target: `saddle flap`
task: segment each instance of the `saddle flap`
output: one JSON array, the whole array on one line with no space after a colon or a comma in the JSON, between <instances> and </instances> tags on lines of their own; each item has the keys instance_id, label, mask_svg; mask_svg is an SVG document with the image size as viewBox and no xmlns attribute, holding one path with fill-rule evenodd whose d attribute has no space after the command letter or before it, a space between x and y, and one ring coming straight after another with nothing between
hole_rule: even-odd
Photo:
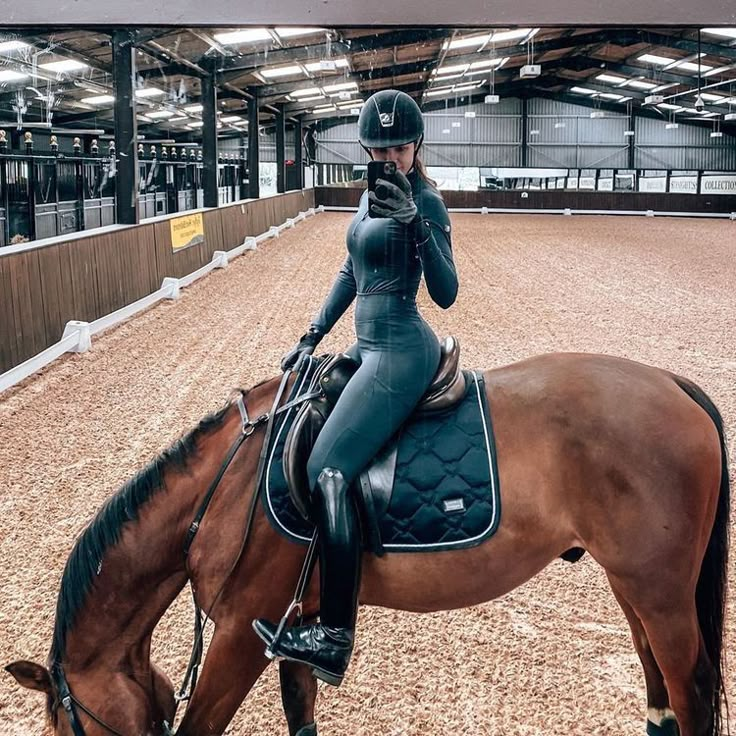
<instances>
[{"instance_id":1,"label":"saddle flap","mask_svg":"<svg viewBox=\"0 0 736 736\"><path fill-rule=\"evenodd\" d=\"M398 453L399 439L396 435L379 453L371 464L360 475L358 484L362 498L363 524L364 537L368 547L375 555L380 556L384 555L384 550L381 539L379 521L389 507L393 491Z\"/></svg>"},{"instance_id":2,"label":"saddle flap","mask_svg":"<svg viewBox=\"0 0 736 736\"><path fill-rule=\"evenodd\" d=\"M309 400L299 410L286 438L283 453L283 470L290 496L299 513L307 520L311 520L311 493L307 472L307 462L313 446L319 433L349 380L358 368L357 362L343 352L326 357L316 370L315 381L321 390L321 396Z\"/></svg>"},{"instance_id":3,"label":"saddle flap","mask_svg":"<svg viewBox=\"0 0 736 736\"><path fill-rule=\"evenodd\" d=\"M283 451L283 471L290 497L294 505L302 516L306 520L311 520L311 502L309 485L307 473L307 462L315 440L326 420L325 401L321 399L306 402L299 410L286 439Z\"/></svg>"}]
</instances>

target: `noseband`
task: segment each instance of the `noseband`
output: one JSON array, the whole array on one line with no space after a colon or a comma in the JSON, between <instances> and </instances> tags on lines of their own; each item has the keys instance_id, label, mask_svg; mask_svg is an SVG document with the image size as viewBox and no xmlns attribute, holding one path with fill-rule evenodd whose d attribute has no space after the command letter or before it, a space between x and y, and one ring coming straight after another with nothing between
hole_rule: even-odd
<instances>
[{"instance_id":1,"label":"noseband","mask_svg":"<svg viewBox=\"0 0 736 736\"><path fill-rule=\"evenodd\" d=\"M85 732L76 714L75 705L85 713L94 721L114 736L123 736L120 732L113 728L91 711L80 701L72 695L61 664L56 664L51 669L50 673L59 694L52 707L52 714L56 713L61 705L66 713L74 736L85 736Z\"/></svg>"}]
</instances>

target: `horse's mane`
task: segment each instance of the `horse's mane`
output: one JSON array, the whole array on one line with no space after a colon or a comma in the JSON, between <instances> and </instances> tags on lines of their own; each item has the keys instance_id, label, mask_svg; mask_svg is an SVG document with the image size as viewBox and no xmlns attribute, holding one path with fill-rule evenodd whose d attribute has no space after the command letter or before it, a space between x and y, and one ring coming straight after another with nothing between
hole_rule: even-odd
<instances>
[{"instance_id":1,"label":"horse's mane","mask_svg":"<svg viewBox=\"0 0 736 736\"><path fill-rule=\"evenodd\" d=\"M195 451L197 442L201 437L220 425L229 407L230 403L201 420L195 428L178 440L122 486L114 495L107 500L78 539L66 563L59 591L53 637L49 660L52 664L62 662L65 655L66 636L93 585L106 551L119 541L122 529L126 523L137 520L139 509L163 487L163 473L170 466L184 468ZM244 397L250 392L240 389Z\"/></svg>"}]
</instances>

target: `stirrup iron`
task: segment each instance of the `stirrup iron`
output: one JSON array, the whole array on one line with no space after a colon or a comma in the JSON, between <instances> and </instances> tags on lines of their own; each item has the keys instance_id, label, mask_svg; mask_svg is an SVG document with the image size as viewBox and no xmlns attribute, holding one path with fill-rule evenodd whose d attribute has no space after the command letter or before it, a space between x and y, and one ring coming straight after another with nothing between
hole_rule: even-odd
<instances>
[{"instance_id":1,"label":"stirrup iron","mask_svg":"<svg viewBox=\"0 0 736 736\"><path fill-rule=\"evenodd\" d=\"M289 619L294 611L297 611L296 625L300 625L303 615L303 599L311 579L317 557L318 530L315 528L310 542L297 585L294 597L280 620L273 639L265 651L265 656L272 660L279 658L275 651L282 635L288 625Z\"/></svg>"}]
</instances>

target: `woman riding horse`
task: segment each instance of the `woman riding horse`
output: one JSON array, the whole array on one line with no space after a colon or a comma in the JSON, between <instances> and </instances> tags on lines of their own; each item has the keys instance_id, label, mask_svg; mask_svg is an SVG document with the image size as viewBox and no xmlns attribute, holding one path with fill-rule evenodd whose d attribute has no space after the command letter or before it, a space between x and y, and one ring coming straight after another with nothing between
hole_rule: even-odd
<instances>
[{"instance_id":1,"label":"woman riding horse","mask_svg":"<svg viewBox=\"0 0 736 736\"><path fill-rule=\"evenodd\" d=\"M341 396L316 441L307 465L320 541L320 623L286 629L272 648L276 626L260 618L253 626L275 656L310 665L319 678L339 686L348 665L353 647L362 551L355 503L349 490L352 482L408 417L434 377L440 361L439 339L418 312L415 300L422 272L432 299L444 309L455 302L458 282L451 249L449 217L442 198L426 174L418 155L425 127L417 102L401 91L383 90L370 97L359 116L359 141L373 160L396 162L398 185L378 178L376 190L386 186L387 195L380 199L374 191L365 192L347 234L348 255L325 302L307 332L281 362L283 371L292 367L302 354L311 354L356 297L355 323L357 342L348 352L360 365Z\"/></svg>"}]
</instances>

